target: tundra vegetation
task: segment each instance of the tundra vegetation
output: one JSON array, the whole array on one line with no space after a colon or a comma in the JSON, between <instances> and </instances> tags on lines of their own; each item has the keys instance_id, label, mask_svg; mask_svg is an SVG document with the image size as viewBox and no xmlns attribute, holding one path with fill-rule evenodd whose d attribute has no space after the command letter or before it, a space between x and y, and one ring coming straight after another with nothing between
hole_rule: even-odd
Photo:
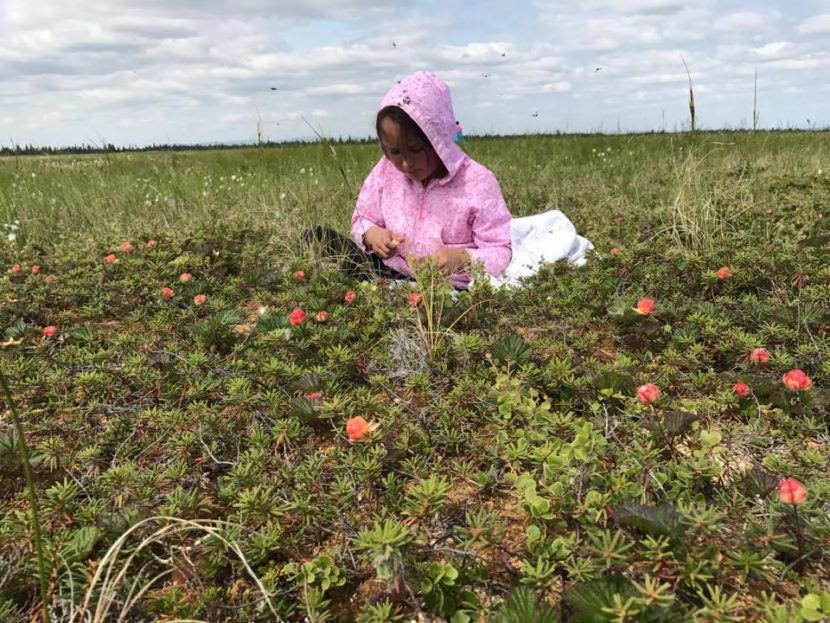
<instances>
[{"instance_id":1,"label":"tundra vegetation","mask_svg":"<svg viewBox=\"0 0 830 623\"><path fill-rule=\"evenodd\" d=\"M0 163L0 372L10 391L0 399L0 621L114 621L258 621L647 622L820 621L830 616L830 136L819 132L699 133L688 135L468 138L464 148L496 173L514 216L561 208L596 246L585 267L550 264L516 290L494 290L482 280L456 297L431 266L420 266L416 282L356 281L299 239L304 228L319 223L345 232L360 184L379 154L376 145L328 143L234 150L3 158Z\"/></svg>"}]
</instances>

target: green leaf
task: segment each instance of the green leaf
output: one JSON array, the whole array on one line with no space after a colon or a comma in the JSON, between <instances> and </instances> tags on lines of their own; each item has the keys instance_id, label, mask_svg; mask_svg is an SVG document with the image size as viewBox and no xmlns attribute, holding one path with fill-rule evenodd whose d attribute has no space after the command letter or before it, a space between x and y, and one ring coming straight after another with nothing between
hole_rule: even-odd
<instances>
[{"instance_id":1,"label":"green leaf","mask_svg":"<svg viewBox=\"0 0 830 623\"><path fill-rule=\"evenodd\" d=\"M15 322L4 329L4 336L7 338L18 339L24 336L26 332L28 327L23 319L17 319Z\"/></svg>"},{"instance_id":2,"label":"green leaf","mask_svg":"<svg viewBox=\"0 0 830 623\"><path fill-rule=\"evenodd\" d=\"M664 412L662 424L663 429L668 436L673 437L684 435L691 429L692 425L699 417L695 414L676 410Z\"/></svg>"},{"instance_id":3,"label":"green leaf","mask_svg":"<svg viewBox=\"0 0 830 623\"><path fill-rule=\"evenodd\" d=\"M510 594L501 611L491 619L491 623L557 623L559 619L555 610L546 604L540 603L536 595L529 587L522 586L513 590Z\"/></svg>"},{"instance_id":4,"label":"green leaf","mask_svg":"<svg viewBox=\"0 0 830 623\"><path fill-rule=\"evenodd\" d=\"M534 524L528 527L526 531L526 546L528 550L533 550L535 546L541 542L542 537L542 533L539 527Z\"/></svg>"},{"instance_id":5,"label":"green leaf","mask_svg":"<svg viewBox=\"0 0 830 623\"><path fill-rule=\"evenodd\" d=\"M820 621L823 617L821 610L821 605L819 596L815 594L811 593L804 596L801 601L801 616L808 621Z\"/></svg>"},{"instance_id":6,"label":"green leaf","mask_svg":"<svg viewBox=\"0 0 830 623\"><path fill-rule=\"evenodd\" d=\"M609 576L588 582L578 583L566 592L563 598L566 604L572 610L572 617L568 619L569 623L608 623L613 620L611 615L603 611L603 608L611 608L614 604L614 595L619 594L623 601L638 594L629 580L617 575Z\"/></svg>"},{"instance_id":7,"label":"green leaf","mask_svg":"<svg viewBox=\"0 0 830 623\"><path fill-rule=\"evenodd\" d=\"M92 344L94 338L94 334L91 328L87 327L81 327L70 331L69 338L71 342L80 346L88 346Z\"/></svg>"},{"instance_id":8,"label":"green leaf","mask_svg":"<svg viewBox=\"0 0 830 623\"><path fill-rule=\"evenodd\" d=\"M100 530L93 526L84 526L73 532L71 539L64 546L62 552L63 556L70 562L78 562L86 560L95 545L101 536Z\"/></svg>"},{"instance_id":9,"label":"green leaf","mask_svg":"<svg viewBox=\"0 0 830 623\"><path fill-rule=\"evenodd\" d=\"M286 314L268 314L258 318L255 329L257 333L267 333L274 330L286 328L289 324L288 319Z\"/></svg>"},{"instance_id":10,"label":"green leaf","mask_svg":"<svg viewBox=\"0 0 830 623\"><path fill-rule=\"evenodd\" d=\"M598 389L607 389L626 394L633 394L636 387L636 381L631 375L616 371L610 370L600 372L593 378L593 385Z\"/></svg>"},{"instance_id":11,"label":"green leaf","mask_svg":"<svg viewBox=\"0 0 830 623\"><path fill-rule=\"evenodd\" d=\"M800 603L801 615L805 620L812 622L826 621L830 617L830 593L823 593L820 595L813 593L809 593L802 598Z\"/></svg>"},{"instance_id":12,"label":"green leaf","mask_svg":"<svg viewBox=\"0 0 830 623\"><path fill-rule=\"evenodd\" d=\"M759 466L754 466L744 474L740 482L740 487L743 493L747 495L765 497L770 494L777 484L778 478L774 475L768 472Z\"/></svg>"},{"instance_id":13,"label":"green leaf","mask_svg":"<svg viewBox=\"0 0 830 623\"><path fill-rule=\"evenodd\" d=\"M624 504L614 510L613 517L615 522L620 525L634 528L652 536L663 536L675 537L682 531L679 514L672 504L665 504L654 506L635 504Z\"/></svg>"},{"instance_id":14,"label":"green leaf","mask_svg":"<svg viewBox=\"0 0 830 623\"><path fill-rule=\"evenodd\" d=\"M450 623L472 623L472 619L470 615L462 611L456 611L450 619Z\"/></svg>"},{"instance_id":15,"label":"green leaf","mask_svg":"<svg viewBox=\"0 0 830 623\"><path fill-rule=\"evenodd\" d=\"M704 430L700 432L700 440L702 444L706 448L712 448L720 444L722 440L722 434L718 431L712 431Z\"/></svg>"},{"instance_id":16,"label":"green leaf","mask_svg":"<svg viewBox=\"0 0 830 623\"><path fill-rule=\"evenodd\" d=\"M761 404L767 403L785 410L789 410L790 406L790 395L788 391L779 381L773 381L767 378L757 377L751 384L753 392Z\"/></svg>"},{"instance_id":17,"label":"green leaf","mask_svg":"<svg viewBox=\"0 0 830 623\"><path fill-rule=\"evenodd\" d=\"M649 418L644 421L644 426L649 430L653 431L662 437L670 439L684 435L690 431L693 423L698 420L698 416L692 413L676 410L670 410L663 413L661 419L653 418Z\"/></svg>"},{"instance_id":18,"label":"green leaf","mask_svg":"<svg viewBox=\"0 0 830 623\"><path fill-rule=\"evenodd\" d=\"M510 334L507 336L499 339L492 344L490 351L495 360L504 365L510 363L519 366L530 362L533 354L533 347L529 344L517 334Z\"/></svg>"}]
</instances>

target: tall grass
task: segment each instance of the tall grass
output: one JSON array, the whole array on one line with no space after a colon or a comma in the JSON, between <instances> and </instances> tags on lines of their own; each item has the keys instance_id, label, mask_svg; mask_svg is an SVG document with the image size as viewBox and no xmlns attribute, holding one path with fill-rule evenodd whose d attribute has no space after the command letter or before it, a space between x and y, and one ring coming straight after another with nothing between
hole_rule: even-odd
<instances>
[{"instance_id":1,"label":"tall grass","mask_svg":"<svg viewBox=\"0 0 830 623\"><path fill-rule=\"evenodd\" d=\"M0 159L0 223L22 222L13 249L29 243L43 245L102 242L158 236L169 230L188 231L201 227L252 227L270 230L278 240L293 238L303 227L318 223L346 231L360 185L380 153L372 144L337 145L336 151L323 142L302 146L264 147L212 152L106 154L91 156L23 157ZM512 214L522 216L553 207L562 208L588 238L613 236L613 217L643 206L653 211L662 226L671 225L679 240L699 237L687 204L693 201L710 231L713 225L711 209L719 195L730 194L746 203L765 204L777 200L770 180L830 169L830 142L828 133L739 132L686 135L559 136L468 139L464 149L496 173Z\"/></svg>"},{"instance_id":2,"label":"tall grass","mask_svg":"<svg viewBox=\"0 0 830 623\"><path fill-rule=\"evenodd\" d=\"M743 202L735 199L735 195L745 184L745 179L739 172L734 179L728 181L722 178L709 175L704 171L705 158L691 152L679 163L675 172L676 186L676 194L670 206L670 220L665 228L670 234L672 240L677 247L690 253L701 254L712 254L726 244L744 218L748 209Z\"/></svg>"}]
</instances>

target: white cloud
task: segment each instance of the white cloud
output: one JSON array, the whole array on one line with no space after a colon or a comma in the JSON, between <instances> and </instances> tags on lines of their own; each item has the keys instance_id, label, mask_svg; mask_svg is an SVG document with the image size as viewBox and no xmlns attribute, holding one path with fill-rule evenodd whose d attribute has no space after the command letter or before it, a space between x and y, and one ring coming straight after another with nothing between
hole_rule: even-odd
<instances>
[{"instance_id":1,"label":"white cloud","mask_svg":"<svg viewBox=\"0 0 830 623\"><path fill-rule=\"evenodd\" d=\"M354 95L371 93L377 90L378 84L356 83L336 83L334 84L312 87L307 90L308 93L316 95Z\"/></svg>"},{"instance_id":2,"label":"white cloud","mask_svg":"<svg viewBox=\"0 0 830 623\"><path fill-rule=\"evenodd\" d=\"M830 68L830 54L822 54L820 55L810 55L799 58L778 60L770 62L767 66L778 69L791 70L797 70L823 68Z\"/></svg>"},{"instance_id":3,"label":"white cloud","mask_svg":"<svg viewBox=\"0 0 830 623\"><path fill-rule=\"evenodd\" d=\"M717 52L717 57L730 62L749 63L763 62L794 57L809 50L806 46L786 41L775 41L758 46L736 45L730 44L719 46Z\"/></svg>"},{"instance_id":4,"label":"white cloud","mask_svg":"<svg viewBox=\"0 0 830 623\"><path fill-rule=\"evenodd\" d=\"M662 36L656 27L647 23L640 18L621 18L609 19L589 19L583 38L585 48L590 50L603 51L609 51L624 47L656 45L662 41Z\"/></svg>"},{"instance_id":5,"label":"white cloud","mask_svg":"<svg viewBox=\"0 0 830 623\"><path fill-rule=\"evenodd\" d=\"M505 54L513 48L508 42L472 42L462 46L455 46L443 45L438 47L437 54L445 60L451 60L463 64L491 64L500 62L502 52Z\"/></svg>"},{"instance_id":6,"label":"white cloud","mask_svg":"<svg viewBox=\"0 0 830 623\"><path fill-rule=\"evenodd\" d=\"M258 75L250 68L220 66L220 67L207 68L207 73L210 77L220 79L242 79L253 78Z\"/></svg>"},{"instance_id":7,"label":"white cloud","mask_svg":"<svg viewBox=\"0 0 830 623\"><path fill-rule=\"evenodd\" d=\"M678 3L667 3L662 13L646 10L650 5L653 10L657 5L646 3L637 3L624 12L614 8L613 3L596 0L588 0L587 6L570 7L558 10L548 7L542 15L545 24L554 30L552 39L570 54L580 51L592 53L625 53L633 49L646 49L704 39L710 31L713 18L705 7L705 3L689 8Z\"/></svg>"},{"instance_id":8,"label":"white cloud","mask_svg":"<svg viewBox=\"0 0 830 623\"><path fill-rule=\"evenodd\" d=\"M636 85L655 85L669 83L688 83L688 75L682 72L674 73L651 73L628 77L623 79L624 82ZM697 73L696 78L699 79L704 77Z\"/></svg>"},{"instance_id":9,"label":"white cloud","mask_svg":"<svg viewBox=\"0 0 830 623\"><path fill-rule=\"evenodd\" d=\"M556 81L541 85L541 91L545 93L562 93L567 92L571 90L571 83L567 81Z\"/></svg>"},{"instance_id":10,"label":"white cloud","mask_svg":"<svg viewBox=\"0 0 830 623\"><path fill-rule=\"evenodd\" d=\"M575 8L589 14L598 12L649 15L669 15L679 13L688 7L686 0L583 0L578 6L567 0L535 0L534 4L543 12L552 13L572 12Z\"/></svg>"},{"instance_id":11,"label":"white cloud","mask_svg":"<svg viewBox=\"0 0 830 623\"><path fill-rule=\"evenodd\" d=\"M210 59L212 55L209 42L201 37L188 37L190 38L168 39L163 39L146 50L145 55L148 59L156 59L167 62L174 61L204 61Z\"/></svg>"},{"instance_id":12,"label":"white cloud","mask_svg":"<svg viewBox=\"0 0 830 623\"><path fill-rule=\"evenodd\" d=\"M755 51L760 58L778 58L781 56L791 52L795 47L792 43L784 41L775 41L777 42L772 42L755 49Z\"/></svg>"},{"instance_id":13,"label":"white cloud","mask_svg":"<svg viewBox=\"0 0 830 623\"><path fill-rule=\"evenodd\" d=\"M110 23L114 31L139 37L143 39L152 39L189 38L199 35L198 25L195 21L183 18L132 16L116 16Z\"/></svg>"},{"instance_id":14,"label":"white cloud","mask_svg":"<svg viewBox=\"0 0 830 623\"><path fill-rule=\"evenodd\" d=\"M803 21L797 28L798 32L802 34L807 34L830 33L830 13L815 15Z\"/></svg>"},{"instance_id":15,"label":"white cloud","mask_svg":"<svg viewBox=\"0 0 830 623\"><path fill-rule=\"evenodd\" d=\"M325 109L318 109L320 108L309 111L303 111L303 110L287 112L283 117L284 119L293 120L301 120L304 118L328 118L332 116L331 112Z\"/></svg>"},{"instance_id":16,"label":"white cloud","mask_svg":"<svg viewBox=\"0 0 830 623\"><path fill-rule=\"evenodd\" d=\"M609 0L606 4L613 8L625 13L656 14L667 14L676 13L686 8L688 3L683 0Z\"/></svg>"},{"instance_id":17,"label":"white cloud","mask_svg":"<svg viewBox=\"0 0 830 623\"><path fill-rule=\"evenodd\" d=\"M172 3L168 0L147 0L137 3L132 0L111 0L105 4L91 0L64 0L60 2L32 2L28 0L5 0L9 22L16 26L29 26L73 18L96 23L110 18L127 16L143 19L159 16L171 19L189 19L210 20L218 18L227 20L237 18L247 21L251 19L268 19L291 23L323 19L341 21L352 21L392 16L407 5L401 0L307 0L300 2L281 0L236 0L232 3L225 0L177 0Z\"/></svg>"},{"instance_id":18,"label":"white cloud","mask_svg":"<svg viewBox=\"0 0 830 623\"><path fill-rule=\"evenodd\" d=\"M753 30L757 29L765 23L765 16L756 12L735 12L723 16L717 19L714 24L715 29L724 31L745 30Z\"/></svg>"}]
</instances>

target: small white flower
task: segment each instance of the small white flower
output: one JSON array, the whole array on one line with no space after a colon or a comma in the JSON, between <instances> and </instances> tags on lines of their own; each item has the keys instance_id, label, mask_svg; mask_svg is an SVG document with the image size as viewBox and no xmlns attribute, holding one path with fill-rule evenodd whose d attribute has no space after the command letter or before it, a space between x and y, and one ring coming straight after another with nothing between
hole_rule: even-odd
<instances>
[{"instance_id":1,"label":"small white flower","mask_svg":"<svg viewBox=\"0 0 830 623\"><path fill-rule=\"evenodd\" d=\"M299 173L301 174L305 174L306 170L304 167L300 169Z\"/></svg>"},{"instance_id":2,"label":"small white flower","mask_svg":"<svg viewBox=\"0 0 830 623\"><path fill-rule=\"evenodd\" d=\"M34 172L32 172L31 175L32 178L35 178L36 177L36 173Z\"/></svg>"},{"instance_id":3,"label":"small white flower","mask_svg":"<svg viewBox=\"0 0 830 623\"><path fill-rule=\"evenodd\" d=\"M281 192L279 196L280 200L284 200L286 197L287 196L285 192Z\"/></svg>"},{"instance_id":4,"label":"small white flower","mask_svg":"<svg viewBox=\"0 0 830 623\"><path fill-rule=\"evenodd\" d=\"M16 234L12 232L7 235L7 238L9 242L14 242L16 239Z\"/></svg>"}]
</instances>

